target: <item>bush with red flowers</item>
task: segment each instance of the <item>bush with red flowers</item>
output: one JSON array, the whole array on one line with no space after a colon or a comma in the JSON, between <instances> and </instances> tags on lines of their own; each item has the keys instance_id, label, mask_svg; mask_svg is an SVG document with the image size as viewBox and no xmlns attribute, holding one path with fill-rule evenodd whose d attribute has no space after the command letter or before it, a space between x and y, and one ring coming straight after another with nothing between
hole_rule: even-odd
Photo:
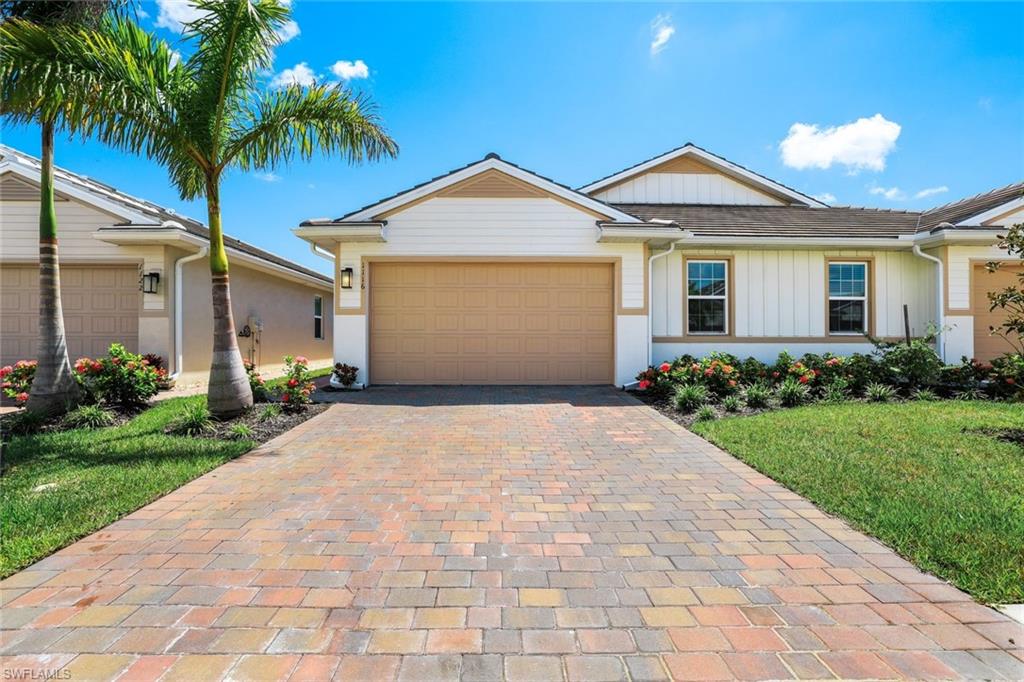
<instances>
[{"instance_id":1,"label":"bush with red flowers","mask_svg":"<svg viewBox=\"0 0 1024 682\"><path fill-rule=\"evenodd\" d=\"M160 385L166 378L166 370L152 366L143 356L127 351L123 345L115 343L110 346L107 357L97 360L82 358L76 361L74 368L79 381L89 396L108 405L127 410L131 410L145 405L151 397L160 390Z\"/></svg>"},{"instance_id":2,"label":"bush with red flowers","mask_svg":"<svg viewBox=\"0 0 1024 682\"><path fill-rule=\"evenodd\" d=\"M279 395L280 402L288 409L302 409L311 402L311 394L316 387L311 379L308 367L308 360L302 356L284 356L286 369Z\"/></svg>"},{"instance_id":3,"label":"bush with red flowers","mask_svg":"<svg viewBox=\"0 0 1024 682\"><path fill-rule=\"evenodd\" d=\"M735 356L722 353L713 353L698 361L694 361L687 367L681 367L679 372L682 383L696 383L705 386L709 392L718 397L723 397L735 393L739 390L742 377L738 368L739 362Z\"/></svg>"},{"instance_id":4,"label":"bush with red flowers","mask_svg":"<svg viewBox=\"0 0 1024 682\"><path fill-rule=\"evenodd\" d=\"M991 384L992 391L995 395L1017 401L1024 401L1024 355L1017 353L1007 353L993 360L989 377Z\"/></svg>"},{"instance_id":5,"label":"bush with red flowers","mask_svg":"<svg viewBox=\"0 0 1024 682\"><path fill-rule=\"evenodd\" d=\"M636 379L638 383L638 388L653 395L663 396L668 395L671 390L673 390L674 384L672 373L673 369L673 363L664 362L659 365L650 367L637 374Z\"/></svg>"},{"instance_id":6,"label":"bush with red flowers","mask_svg":"<svg viewBox=\"0 0 1024 682\"><path fill-rule=\"evenodd\" d=\"M14 365L8 365L0 368L0 387L6 396L15 400L18 405L23 405L29 399L29 391L36 371L37 361L18 360Z\"/></svg>"}]
</instances>

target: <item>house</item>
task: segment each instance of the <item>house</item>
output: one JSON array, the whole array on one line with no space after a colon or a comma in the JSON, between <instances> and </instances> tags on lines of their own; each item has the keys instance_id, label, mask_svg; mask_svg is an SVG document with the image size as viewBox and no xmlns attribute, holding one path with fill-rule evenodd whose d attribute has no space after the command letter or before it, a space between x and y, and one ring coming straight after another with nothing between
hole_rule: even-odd
<instances>
[{"instance_id":1,"label":"house","mask_svg":"<svg viewBox=\"0 0 1024 682\"><path fill-rule=\"evenodd\" d=\"M360 366L359 382L383 384L629 384L644 366L686 353L696 355L718 350L768 360L781 351L851 353L872 350L864 334L887 338L903 338L905 305L911 334L922 336L933 324L946 330L936 343L943 358L956 363L961 356L991 357L1010 349L1002 339L989 337L986 292L1012 281L1013 267L990 276L982 263L1007 256L994 246L1001 227L1024 219L1024 182L926 212L832 207L690 143L574 190L492 155L338 218L306 220L293 232L335 261L335 360Z\"/></svg>"},{"instance_id":2,"label":"house","mask_svg":"<svg viewBox=\"0 0 1024 682\"><path fill-rule=\"evenodd\" d=\"M208 230L203 224L79 174L57 168L54 175L60 246L62 303L70 358L103 356L111 343L120 342L133 352L159 354L180 385L203 383L207 380L212 352L212 310L210 277L207 260ZM330 364L332 356L333 284L329 277L241 241L225 237L231 268L231 299L241 353L270 375L281 369L284 354L306 355L313 366ZM0 145L0 320L0 363L34 358L38 334L38 268L39 160L10 147Z\"/></svg>"}]
</instances>

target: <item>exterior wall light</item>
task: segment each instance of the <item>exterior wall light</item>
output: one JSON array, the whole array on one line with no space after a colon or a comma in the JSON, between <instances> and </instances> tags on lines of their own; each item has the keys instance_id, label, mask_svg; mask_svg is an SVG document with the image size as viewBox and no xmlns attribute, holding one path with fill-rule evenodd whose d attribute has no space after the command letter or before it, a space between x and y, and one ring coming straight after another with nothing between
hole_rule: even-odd
<instances>
[{"instance_id":1,"label":"exterior wall light","mask_svg":"<svg viewBox=\"0 0 1024 682\"><path fill-rule=\"evenodd\" d=\"M354 271L352 267L345 267L340 270L340 285L342 289L352 289L353 285L353 281Z\"/></svg>"},{"instance_id":2,"label":"exterior wall light","mask_svg":"<svg viewBox=\"0 0 1024 682\"><path fill-rule=\"evenodd\" d=\"M150 294L157 294L160 278L160 274L157 272L150 272L142 275L141 283L143 293Z\"/></svg>"}]
</instances>

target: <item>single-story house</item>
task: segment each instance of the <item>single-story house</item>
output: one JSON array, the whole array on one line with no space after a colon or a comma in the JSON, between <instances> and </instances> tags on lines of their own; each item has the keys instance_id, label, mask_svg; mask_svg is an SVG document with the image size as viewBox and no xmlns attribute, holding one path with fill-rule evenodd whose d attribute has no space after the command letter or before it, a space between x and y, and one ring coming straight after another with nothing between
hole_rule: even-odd
<instances>
[{"instance_id":1,"label":"single-story house","mask_svg":"<svg viewBox=\"0 0 1024 682\"><path fill-rule=\"evenodd\" d=\"M56 208L59 226L62 304L70 358L102 356L112 342L123 343L130 351L160 355L180 386L206 382L212 354L212 311L207 229L203 224L79 174L55 169ZM253 361L268 375L280 371L284 354L305 355L314 367L330 365L332 356L333 286L331 278L234 238L225 238L230 262L232 307L242 356ZM0 362L8 364L21 359L34 359L38 335L38 271L39 159L0 144Z\"/></svg>"},{"instance_id":2,"label":"single-story house","mask_svg":"<svg viewBox=\"0 0 1024 682\"><path fill-rule=\"evenodd\" d=\"M335 262L335 360L360 367L359 382L381 384L629 384L642 367L686 353L697 355L717 350L768 360L782 351L848 354L872 350L864 334L885 338L903 338L905 305L911 334L922 336L932 324L943 330L936 349L950 363L963 356L989 358L1010 349L1004 340L990 336L986 292L1013 282L1014 266L989 275L982 264L1007 255L994 246L1001 227L1024 219L1024 182L925 212L833 207L694 145L688 144L574 190L492 155L338 218L307 220L293 231Z\"/></svg>"}]
</instances>

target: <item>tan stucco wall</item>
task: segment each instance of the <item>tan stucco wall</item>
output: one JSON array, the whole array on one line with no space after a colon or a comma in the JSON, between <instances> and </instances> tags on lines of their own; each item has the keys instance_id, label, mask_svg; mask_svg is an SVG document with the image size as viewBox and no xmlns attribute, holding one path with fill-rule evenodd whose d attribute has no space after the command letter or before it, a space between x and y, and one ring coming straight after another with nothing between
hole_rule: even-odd
<instances>
[{"instance_id":1,"label":"tan stucco wall","mask_svg":"<svg viewBox=\"0 0 1024 682\"><path fill-rule=\"evenodd\" d=\"M232 264L230 274L232 308L237 331L241 331L251 315L262 319L263 327L255 353L255 360L263 374L270 376L280 373L285 355L304 355L309 359L311 367L323 367L332 364L333 299L331 291L270 275L247 267ZM183 344L184 352L183 373L178 384L187 384L206 380L212 351L212 307L209 269L205 258L184 265L184 307ZM324 338L319 340L313 337L313 295L323 296ZM254 339L239 337L238 341L243 357L247 358Z\"/></svg>"}]
</instances>

